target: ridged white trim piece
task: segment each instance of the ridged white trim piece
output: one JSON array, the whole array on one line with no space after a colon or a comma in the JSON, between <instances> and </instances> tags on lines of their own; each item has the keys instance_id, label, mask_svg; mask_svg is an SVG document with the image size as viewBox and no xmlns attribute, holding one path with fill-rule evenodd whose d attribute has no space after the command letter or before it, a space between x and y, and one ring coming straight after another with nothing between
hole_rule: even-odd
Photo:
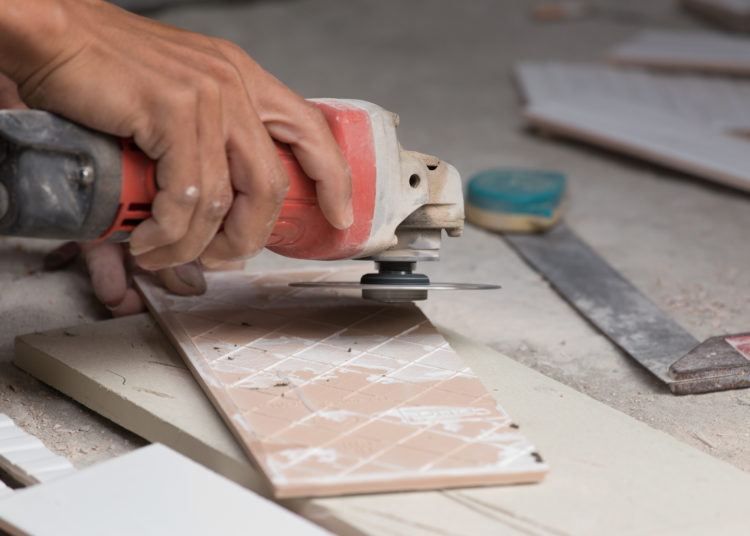
<instances>
[{"instance_id":1,"label":"ridged white trim piece","mask_svg":"<svg viewBox=\"0 0 750 536\"><path fill-rule=\"evenodd\" d=\"M76 471L72 464L65 458L52 453L40 440L22 430L6 415L0 413L0 467L14 479L25 486L47 482L72 473Z\"/></svg>"}]
</instances>

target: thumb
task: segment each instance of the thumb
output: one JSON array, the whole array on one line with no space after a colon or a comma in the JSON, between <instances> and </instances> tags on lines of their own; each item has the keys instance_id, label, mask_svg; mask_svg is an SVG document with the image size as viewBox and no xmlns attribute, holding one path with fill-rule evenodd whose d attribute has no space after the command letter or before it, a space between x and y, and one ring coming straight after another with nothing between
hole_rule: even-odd
<instances>
[{"instance_id":1,"label":"thumb","mask_svg":"<svg viewBox=\"0 0 750 536\"><path fill-rule=\"evenodd\" d=\"M26 106L19 96L17 86L11 79L1 73L0 74L0 109L23 109L27 108Z\"/></svg>"},{"instance_id":2,"label":"thumb","mask_svg":"<svg viewBox=\"0 0 750 536\"><path fill-rule=\"evenodd\" d=\"M165 287L173 293L181 295L198 295L203 294L206 290L206 282L203 274L203 270L199 261L194 261L189 263L167 268L157 271L157 276Z\"/></svg>"}]
</instances>

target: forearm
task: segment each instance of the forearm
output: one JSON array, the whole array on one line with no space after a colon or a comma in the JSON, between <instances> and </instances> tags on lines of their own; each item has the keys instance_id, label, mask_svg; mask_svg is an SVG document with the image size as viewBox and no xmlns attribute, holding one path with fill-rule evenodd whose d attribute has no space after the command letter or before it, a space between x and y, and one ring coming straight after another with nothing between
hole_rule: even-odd
<instances>
[{"instance_id":1,"label":"forearm","mask_svg":"<svg viewBox=\"0 0 750 536\"><path fill-rule=\"evenodd\" d=\"M0 10L0 71L19 84L53 57L63 48L68 27L66 9L67 0L3 0Z\"/></svg>"}]
</instances>

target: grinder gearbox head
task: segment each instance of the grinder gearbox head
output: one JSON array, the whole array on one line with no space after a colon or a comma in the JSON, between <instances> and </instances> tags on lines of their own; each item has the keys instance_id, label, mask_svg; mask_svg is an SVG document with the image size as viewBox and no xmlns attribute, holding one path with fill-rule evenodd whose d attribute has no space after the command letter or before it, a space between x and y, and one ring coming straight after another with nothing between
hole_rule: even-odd
<instances>
[{"instance_id":1,"label":"grinder gearbox head","mask_svg":"<svg viewBox=\"0 0 750 536\"><path fill-rule=\"evenodd\" d=\"M376 261L377 272L363 275L359 282L294 282L292 286L339 288L361 290L363 298L386 302L406 302L426 299L429 290L459 290L500 288L495 285L451 283L431 283L427 275L414 273L416 261L438 260L443 230L452 238L462 235L464 220L464 208L461 177L453 166L434 157L402 149L396 137L397 116L375 105L358 101L344 101L346 106L354 106L367 113L370 129L359 134L358 155L346 154L347 145L342 145L352 170L355 225L367 224L367 233L355 252L347 257ZM368 156L363 163L361 158L363 154ZM352 162L353 155L361 157ZM362 148L371 147L371 153Z\"/></svg>"}]
</instances>

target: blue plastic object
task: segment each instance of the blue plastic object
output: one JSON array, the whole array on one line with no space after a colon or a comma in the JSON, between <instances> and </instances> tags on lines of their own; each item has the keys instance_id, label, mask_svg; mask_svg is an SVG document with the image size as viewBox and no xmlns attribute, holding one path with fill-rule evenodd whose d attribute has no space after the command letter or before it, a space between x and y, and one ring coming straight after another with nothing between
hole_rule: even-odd
<instances>
[{"instance_id":1,"label":"blue plastic object","mask_svg":"<svg viewBox=\"0 0 750 536\"><path fill-rule=\"evenodd\" d=\"M502 214L533 215L545 218L552 218L563 201L567 177L561 172L517 169L504 169L500 168L483 171L471 177L468 183L467 202L478 209Z\"/></svg>"}]
</instances>

